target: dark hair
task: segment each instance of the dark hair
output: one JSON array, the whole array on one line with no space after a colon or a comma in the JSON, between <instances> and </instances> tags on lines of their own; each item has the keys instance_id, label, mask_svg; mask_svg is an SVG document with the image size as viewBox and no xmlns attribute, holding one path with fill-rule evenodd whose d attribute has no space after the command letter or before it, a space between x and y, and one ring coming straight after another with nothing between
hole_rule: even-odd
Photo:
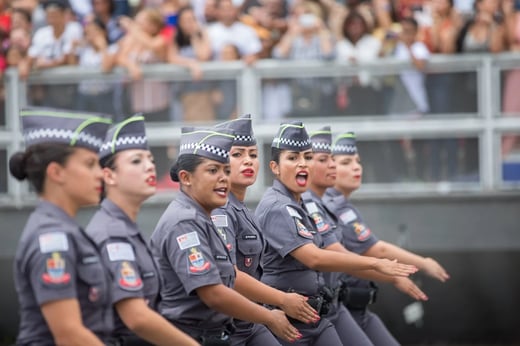
<instances>
[{"instance_id":1,"label":"dark hair","mask_svg":"<svg viewBox=\"0 0 520 346\"><path fill-rule=\"evenodd\" d=\"M193 173L199 165L203 162L205 158L201 156L194 154L184 154L179 156L176 161L173 165L170 170L170 175L171 179L175 182L179 182L180 180L178 174L182 169L188 172Z\"/></svg>"},{"instance_id":2,"label":"dark hair","mask_svg":"<svg viewBox=\"0 0 520 346\"><path fill-rule=\"evenodd\" d=\"M351 11L344 20L343 23L342 28L342 32L345 38L352 42L351 37L351 36L348 31L347 28L352 22L356 20L360 20L361 21L364 28L365 33L369 33L369 28L367 23L364 17L359 12L355 11Z\"/></svg>"},{"instance_id":3,"label":"dark hair","mask_svg":"<svg viewBox=\"0 0 520 346\"><path fill-rule=\"evenodd\" d=\"M43 143L39 144L35 144L27 148L25 152L17 152L10 157L9 164L9 168L11 175L21 182L27 178L38 194L42 193L46 176L46 171L47 167L51 162L55 162L61 165L65 164L70 155L74 153L75 148L63 143Z\"/></svg>"},{"instance_id":4,"label":"dark hair","mask_svg":"<svg viewBox=\"0 0 520 346\"><path fill-rule=\"evenodd\" d=\"M70 8L70 6L68 0L47 0L43 2L43 6L44 10L45 10L50 7L52 7L57 8L63 11Z\"/></svg>"},{"instance_id":5,"label":"dark hair","mask_svg":"<svg viewBox=\"0 0 520 346\"><path fill-rule=\"evenodd\" d=\"M15 8L12 10L12 14L18 13L22 15L27 22L32 23L32 16L31 12L27 11L26 9L20 8Z\"/></svg>"},{"instance_id":6,"label":"dark hair","mask_svg":"<svg viewBox=\"0 0 520 346\"><path fill-rule=\"evenodd\" d=\"M114 0L106 0L109 6L109 13L111 16L114 15L116 5ZM91 3L93 7L94 0L91 0Z\"/></svg>"},{"instance_id":7,"label":"dark hair","mask_svg":"<svg viewBox=\"0 0 520 346\"><path fill-rule=\"evenodd\" d=\"M175 42L179 48L189 46L191 45L191 40L190 36L185 33L182 29L180 25L180 19L185 12L189 11L193 11L193 8L190 6L186 6L182 8L177 12L177 26L176 33L174 38Z\"/></svg>"},{"instance_id":8,"label":"dark hair","mask_svg":"<svg viewBox=\"0 0 520 346\"><path fill-rule=\"evenodd\" d=\"M275 161L278 165L280 160L280 155L282 151L281 149L275 147L271 147L271 161Z\"/></svg>"}]
</instances>

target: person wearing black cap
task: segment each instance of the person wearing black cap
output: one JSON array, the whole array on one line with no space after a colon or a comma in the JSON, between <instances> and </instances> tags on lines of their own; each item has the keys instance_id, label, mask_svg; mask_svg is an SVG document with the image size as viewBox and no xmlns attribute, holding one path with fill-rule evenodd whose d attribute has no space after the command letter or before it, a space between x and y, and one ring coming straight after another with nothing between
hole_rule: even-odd
<instances>
[{"instance_id":1,"label":"person wearing black cap","mask_svg":"<svg viewBox=\"0 0 520 346\"><path fill-rule=\"evenodd\" d=\"M365 224L359 212L350 202L348 198L361 184L362 168L356 144L356 139L354 133L348 132L337 136L332 145L331 151L337 166L336 170L337 175L334 187L326 190L323 199L327 208L337 216L342 244L350 251L367 256L394 258L405 263L411 263L427 274L443 282L449 278L445 270L434 260L430 258L425 258L378 239ZM399 345L378 316L371 312L367 307L375 301L377 287L370 281L350 276L341 277L345 287L342 294L344 303L360 326L375 345ZM393 282L397 288L418 300L427 300L426 296L412 281Z\"/></svg>"},{"instance_id":2,"label":"person wearing black cap","mask_svg":"<svg viewBox=\"0 0 520 346\"><path fill-rule=\"evenodd\" d=\"M241 275L241 279L250 281L250 285L255 285L259 291L258 302L281 307L288 315L307 323L320 319L316 312L306 302L306 297L297 294L279 291L258 281L262 274L262 255L264 248L264 240L260 229L253 214L244 203L247 187L254 184L259 169L258 150L252 127L251 115L247 114L233 120L219 124L216 128L229 128L234 130L234 140L230 152L230 164L231 172L229 177L230 189L226 205L214 210L212 214L213 223L225 241L231 256L237 268L237 275ZM274 337L264 326L244 321L235 320L236 331L232 336L232 345L279 345Z\"/></svg>"},{"instance_id":3,"label":"person wearing black cap","mask_svg":"<svg viewBox=\"0 0 520 346\"><path fill-rule=\"evenodd\" d=\"M224 241L211 220L211 211L226 204L229 187L229 152L235 137L231 129L210 129L182 128L179 157L171 170L171 178L182 185L179 194L162 215L151 237L151 247L158 264L163 280L160 311L169 321L204 345L232 345L230 336L233 332L232 317L252 322L265 324L274 333L286 340L295 340L300 334L289 322L281 310L269 310L250 301L233 289L240 276L236 273L233 261Z\"/></svg>"},{"instance_id":4,"label":"person wearing black cap","mask_svg":"<svg viewBox=\"0 0 520 346\"><path fill-rule=\"evenodd\" d=\"M324 286L322 271L350 272L360 270L373 269L392 276L406 276L416 271L415 267L398 263L385 259L370 258L332 251L322 249L324 244L323 234L325 230L318 230L314 222L302 205L301 194L307 190L310 171L309 165L313 158L312 147L304 125L300 122L290 122L281 125L272 143L270 167L276 178L272 187L267 190L256 209L256 214L267 241L264 269L262 281L271 286L284 291L293 291L311 297L309 301L322 317L327 314L328 307L322 290ZM294 320L295 325L300 331L303 337L294 343L298 345L343 345L334 326L324 317L318 323L304 324Z\"/></svg>"},{"instance_id":5,"label":"person wearing black cap","mask_svg":"<svg viewBox=\"0 0 520 346\"><path fill-rule=\"evenodd\" d=\"M94 240L101 255L103 263L110 271L113 279L110 288L112 292L112 302L116 311L112 345L150 345L143 338L156 345L198 345L195 341L174 327L155 311L159 304L160 276L152 255L136 223L139 210L143 202L155 193L156 175L153 157L148 147L143 116L134 116L113 126L108 132L99 154L99 159L103 168L104 186L106 197L86 228L87 234Z\"/></svg>"},{"instance_id":6,"label":"person wearing black cap","mask_svg":"<svg viewBox=\"0 0 520 346\"><path fill-rule=\"evenodd\" d=\"M20 113L26 150L15 154L10 158L9 165L11 174L20 181L27 179L40 197L37 205L27 221L16 250L14 269L15 284L20 306L20 325L16 345L103 345L103 340L113 331L113 321L109 283L110 279L108 271L103 265L93 242L74 219L80 207L98 204L102 186L102 172L98 162L98 152L110 123L109 118L99 114L76 113L71 111L36 108L23 109Z\"/></svg>"}]
</instances>

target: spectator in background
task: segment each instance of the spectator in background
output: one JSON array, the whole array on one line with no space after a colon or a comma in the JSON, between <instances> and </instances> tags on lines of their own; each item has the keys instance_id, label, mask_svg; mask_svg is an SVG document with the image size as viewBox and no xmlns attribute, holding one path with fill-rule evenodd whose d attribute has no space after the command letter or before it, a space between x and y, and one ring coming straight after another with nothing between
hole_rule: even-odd
<instances>
[{"instance_id":1,"label":"spectator in background","mask_svg":"<svg viewBox=\"0 0 520 346\"><path fill-rule=\"evenodd\" d=\"M73 43L82 39L82 31L81 26L77 23L67 21L67 3L62 0L47 0L44 5L48 25L37 30L34 36L28 52L28 57L21 62L19 66L19 73L21 78L26 78L32 69L40 70L62 66L69 64L69 60L70 56L73 52ZM54 85L45 87L45 95L40 99L34 100L35 103L50 107L63 108L71 108L75 99L75 88L68 85Z\"/></svg>"},{"instance_id":2,"label":"spectator in background","mask_svg":"<svg viewBox=\"0 0 520 346\"><path fill-rule=\"evenodd\" d=\"M507 41L512 52L520 52L520 1L516 0L503 0L503 10L505 17ZM520 69L515 69L506 73L505 78L505 82L503 94L503 111L506 116L517 116L520 111L520 98L517 93L520 89ZM505 134L502 139L502 154L504 158L511 152L520 141L520 137L516 135Z\"/></svg>"},{"instance_id":3,"label":"spectator in background","mask_svg":"<svg viewBox=\"0 0 520 346\"><path fill-rule=\"evenodd\" d=\"M119 25L118 18L115 12L115 2L112 0L91 0L92 2L93 12L89 19L90 21L94 17L99 18L103 23L105 27L107 32L108 42L112 44L118 41L124 34L123 28Z\"/></svg>"},{"instance_id":4,"label":"spectator in background","mask_svg":"<svg viewBox=\"0 0 520 346\"><path fill-rule=\"evenodd\" d=\"M399 103L394 109L398 114L419 115L428 113L430 109L426 90L424 69L431 54L425 44L417 40L418 30L418 23L414 18L410 17L401 20L401 32L399 40L393 56L397 59L410 62L413 68L400 73L400 80L408 97L402 98L398 97L394 98L394 102ZM413 178L424 178L425 165L423 160L425 156L423 152L426 148L422 146L414 148L411 140L405 138L401 142L404 155L407 165L408 175ZM405 102L409 100L412 102Z\"/></svg>"},{"instance_id":5,"label":"spectator in background","mask_svg":"<svg viewBox=\"0 0 520 346\"><path fill-rule=\"evenodd\" d=\"M262 58L270 58L272 54L272 49L278 42L287 29L287 16L286 3L282 0L262 0L248 5L245 13L240 16L240 21L245 24L253 28L262 43L262 50L258 57Z\"/></svg>"},{"instance_id":6,"label":"spectator in background","mask_svg":"<svg viewBox=\"0 0 520 346\"><path fill-rule=\"evenodd\" d=\"M161 33L167 41L171 41L173 38L177 29L178 19L178 13L181 8L188 4L185 3L189 1L179 0L163 0L162 4L159 7L159 9L164 18L164 26Z\"/></svg>"},{"instance_id":7,"label":"spectator in background","mask_svg":"<svg viewBox=\"0 0 520 346\"><path fill-rule=\"evenodd\" d=\"M31 14L32 31L33 35L38 29L43 27L47 24L45 11L43 8L43 2L41 3L37 0L11 0L11 7L13 10L20 9L27 11Z\"/></svg>"},{"instance_id":8,"label":"spectator in background","mask_svg":"<svg viewBox=\"0 0 520 346\"><path fill-rule=\"evenodd\" d=\"M211 96L211 91L212 85L208 82L198 81L201 77L201 70L198 62L202 62L209 61L212 56L211 46L206 29L197 21L192 7L184 7L177 12L177 27L168 59L170 63L188 67L192 74L194 81L174 83L173 88L174 100L179 100L182 111L182 120L190 122L195 121L211 121L215 119L215 111Z\"/></svg>"},{"instance_id":9,"label":"spectator in background","mask_svg":"<svg viewBox=\"0 0 520 346\"><path fill-rule=\"evenodd\" d=\"M84 30L84 39L76 44L75 53L72 61L81 67L90 68L99 68L103 73L110 72L115 64L115 59L117 51L117 44L109 45L108 41L106 28L101 19L96 17L91 19L86 19ZM78 90L77 109L81 111L97 112L115 115L116 111L114 105L114 86L110 83L104 81L94 80L79 81Z\"/></svg>"},{"instance_id":10,"label":"spectator in background","mask_svg":"<svg viewBox=\"0 0 520 346\"><path fill-rule=\"evenodd\" d=\"M331 32L327 29L322 20L323 15L320 6L313 2L306 1L294 8L294 15L290 18L288 29L278 44L273 48L273 57L279 59L302 60L329 60L333 58L334 54L334 43ZM331 99L333 92L333 87L329 81L321 81L315 78L300 78L293 81L290 88L292 107L289 114L301 116L308 116L325 115L333 103Z\"/></svg>"},{"instance_id":11,"label":"spectator in background","mask_svg":"<svg viewBox=\"0 0 520 346\"><path fill-rule=\"evenodd\" d=\"M208 33L212 47L213 56L217 58L220 56L222 48L227 45L231 44L237 47L245 63L250 64L255 62L262 48L261 42L253 29L237 20L238 18L239 9L233 5L232 0L216 0L216 5L218 22L209 25L208 29Z\"/></svg>"},{"instance_id":12,"label":"spectator in background","mask_svg":"<svg viewBox=\"0 0 520 346\"><path fill-rule=\"evenodd\" d=\"M68 0L71 9L77 21L83 22L83 19L88 15L92 13L92 4L90 1L86 0Z\"/></svg>"},{"instance_id":13,"label":"spectator in background","mask_svg":"<svg viewBox=\"0 0 520 346\"><path fill-rule=\"evenodd\" d=\"M342 39L336 43L336 61L342 63L355 64L372 62L378 58L381 47L381 41L374 37L369 33L368 26L363 16L355 11L351 11L344 21L342 33ZM378 107L380 104L371 101L378 97L374 88L376 81L370 75L368 69L361 69L357 77L352 79L342 79L339 83L337 93L337 106L339 111L347 110L348 114L352 115L375 114L380 114L383 110Z\"/></svg>"},{"instance_id":14,"label":"spectator in background","mask_svg":"<svg viewBox=\"0 0 520 346\"><path fill-rule=\"evenodd\" d=\"M28 11L22 8L16 8L12 10L11 15L11 30L17 29L21 29L29 33L30 35L32 32L32 20L31 13Z\"/></svg>"},{"instance_id":15,"label":"spectator in background","mask_svg":"<svg viewBox=\"0 0 520 346\"><path fill-rule=\"evenodd\" d=\"M168 84L161 81L143 80L141 65L163 63L167 62L168 54L168 45L164 38L160 33L163 26L163 17L157 9L145 8L138 12L134 20L127 17L123 17L119 19L119 23L127 34L121 39L117 56L117 64L127 69L132 81L130 87L129 100L131 104L131 112L136 113L141 112L150 121L165 121L169 120L169 114L168 109L170 93Z\"/></svg>"},{"instance_id":16,"label":"spectator in background","mask_svg":"<svg viewBox=\"0 0 520 346\"><path fill-rule=\"evenodd\" d=\"M237 118L237 88L236 81L232 80L217 81L217 87L213 93L213 100L217 109L217 116L219 120L227 120ZM239 61L241 58L238 48L234 45L228 44L221 49L221 53L219 57L219 61Z\"/></svg>"},{"instance_id":17,"label":"spectator in background","mask_svg":"<svg viewBox=\"0 0 520 346\"><path fill-rule=\"evenodd\" d=\"M453 6L453 0L432 0L432 25L428 27L423 27L423 41L433 54L452 54L456 52L456 41L458 33L461 27L461 20L460 16ZM449 139L430 140L430 167L431 174L428 178L433 181L450 180L454 178L457 174L458 156L458 139L449 138ZM431 73L427 75L427 87L429 99L430 111L433 114L449 114L455 112L454 95L457 95L457 90L454 89L458 76L452 73Z\"/></svg>"}]
</instances>

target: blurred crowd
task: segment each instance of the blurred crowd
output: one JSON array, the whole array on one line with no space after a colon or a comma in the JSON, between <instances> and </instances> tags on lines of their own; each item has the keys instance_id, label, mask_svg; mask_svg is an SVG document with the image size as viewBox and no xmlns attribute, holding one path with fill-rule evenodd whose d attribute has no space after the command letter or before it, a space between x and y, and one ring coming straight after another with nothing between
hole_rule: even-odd
<instances>
[{"instance_id":1,"label":"blurred crowd","mask_svg":"<svg viewBox=\"0 0 520 346\"><path fill-rule=\"evenodd\" d=\"M475 77L455 81L453 75L443 74L432 75L426 80L422 72L430 54L494 53L520 49L520 0L342 0L232 0L0 0L0 38L1 42L0 68L17 67L23 79L33 71L65 65L99 67L106 73L116 66L125 67L133 81L141 80L143 64L170 63L188 68L195 82L202 77L199 62L240 60L253 65L257 59L332 60L349 64L371 62L382 57L392 57L411 62L416 70L400 74L399 81L371 77L369 71L361 71L357 77L324 83L316 80L301 80L287 88L287 83L265 82L264 93L269 100L264 107L266 118L278 119L292 113L314 115L322 103L332 105L331 112L340 114L437 113L474 110L463 108L477 103L465 98L462 106L450 101L451 89L462 83L465 88L476 88ZM217 88L207 83L177 83L173 87L183 111L183 120L210 120L235 116L234 84L221 83ZM136 83L130 92L131 110L150 113L152 119L167 120L171 117L165 103L171 88L158 83ZM79 107L86 110L100 109L117 114L123 110L114 109L112 100L117 89L106 83L87 81L78 86ZM66 90L57 87L45 95L37 90L32 93L35 104L58 103ZM504 106L506 112L520 109L513 87L506 87ZM392 99L386 89L391 89L391 96L403 91L408 94L409 104L384 102ZM512 72L505 84L520 86L518 74ZM377 94L384 101L377 104L368 102Z\"/></svg>"},{"instance_id":2,"label":"blurred crowd","mask_svg":"<svg viewBox=\"0 0 520 346\"><path fill-rule=\"evenodd\" d=\"M128 72L127 79L116 83L87 79L76 85L30 85L28 104L114 113L116 120L138 111L146 115L148 121L213 121L236 117L237 90L235 80L207 81L202 75L200 64L209 61L241 61L252 66L258 59L321 60L361 66L356 77L331 78L263 79L262 84L263 119L275 121L288 117L306 118L332 114L343 115L402 114L414 116L471 112L477 112L477 73L423 73L432 54L494 53L520 50L520 0L39 0L0 0L0 71L10 67L17 68L22 79L35 71L66 65L99 68L105 73L120 65ZM460 155L476 157L463 140L447 139L427 144L431 156L448 163L448 173L434 172L429 174L435 178L455 175ZM189 69L193 81L166 82L156 78L143 78L143 64L169 63ZM503 76L502 110L507 113L520 113L520 99L515 94L520 88L520 70L512 70ZM374 76L361 65L386 57L410 62L412 69L385 77ZM410 141L403 140L394 151L402 153L403 162L411 161L421 148L412 149ZM514 136L505 136L502 145L503 154L509 153L519 140ZM477 167L476 158L471 166Z\"/></svg>"}]
</instances>

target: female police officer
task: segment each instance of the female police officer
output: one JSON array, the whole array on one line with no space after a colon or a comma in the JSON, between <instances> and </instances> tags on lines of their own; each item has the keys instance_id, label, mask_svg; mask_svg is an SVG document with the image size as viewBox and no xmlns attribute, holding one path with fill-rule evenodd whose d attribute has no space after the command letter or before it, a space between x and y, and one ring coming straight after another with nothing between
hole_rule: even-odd
<instances>
[{"instance_id":1,"label":"female police officer","mask_svg":"<svg viewBox=\"0 0 520 346\"><path fill-rule=\"evenodd\" d=\"M343 272L368 269L374 269L389 275L408 275L416 271L415 267L381 259L369 258L319 249L323 246L322 231L317 230L313 222L301 205L301 194L307 189L309 174L308 165L312 158L311 144L304 126L300 121L281 125L273 141L270 167L276 177L272 187L267 190L256 209L256 214L267 241L266 257L262 281L280 290L297 292L304 295L312 296L313 303L320 314L326 314L323 304L324 297L320 290L323 286L323 280L320 271L339 271ZM296 344L303 345L342 345L337 333L331 322L323 318L317 323L307 325L295 322L303 336Z\"/></svg>"},{"instance_id":2,"label":"female police officer","mask_svg":"<svg viewBox=\"0 0 520 346\"><path fill-rule=\"evenodd\" d=\"M238 118L218 125L221 128L229 128L233 130L235 137L230 153L230 164L231 172L229 177L230 189L226 205L212 211L212 219L218 231L225 240L231 256L237 267L237 275L241 275L241 279L257 279L254 283L258 289L258 301L267 304L281 307L288 315L307 323L312 322L320 318L315 311L306 303L304 297L297 294L279 291L259 282L262 273L261 258L264 248L264 242L262 234L253 214L244 203L247 188L255 182L259 167L258 150L252 128L252 117L248 114ZM278 343L274 337L264 326L244 321L236 320L235 324L236 330L232 337L232 345L277 345ZM250 276L243 276L243 272Z\"/></svg>"},{"instance_id":3,"label":"female police officer","mask_svg":"<svg viewBox=\"0 0 520 346\"><path fill-rule=\"evenodd\" d=\"M412 264L423 270L429 275L441 281L445 281L449 277L445 270L433 259L419 256L391 244L378 240L365 224L356 208L346 199L361 185L362 168L356 145L354 133L345 133L338 136L334 141L332 147L332 153L337 166L337 175L334 189L327 190L323 199L326 205L338 218L342 226L342 242L346 248L353 252L369 256L395 258L402 262ZM376 291L375 287L370 281L350 277L346 279L347 288L344 300L352 315L375 345L398 345L398 343L388 331L378 316L367 310L368 305L373 302ZM425 295L417 288L409 285L402 287L396 286L402 290L409 294L417 299L426 299Z\"/></svg>"},{"instance_id":4,"label":"female police officer","mask_svg":"<svg viewBox=\"0 0 520 346\"><path fill-rule=\"evenodd\" d=\"M211 220L211 211L225 204L228 196L229 152L235 136L230 129L204 129L182 128L179 156L171 171L172 180L181 182L181 190L178 196L168 207L160 219L151 237L151 244L154 255L157 259L164 284L161 290L161 313L175 325L205 345L231 345L230 336L233 332L232 317L266 325L277 335L287 340L293 340L299 337L299 333L287 320L281 310L270 311L250 301L237 292L233 288L253 299L256 287L240 282L240 276L236 276L235 269L226 245Z\"/></svg>"},{"instance_id":5,"label":"female police officer","mask_svg":"<svg viewBox=\"0 0 520 346\"><path fill-rule=\"evenodd\" d=\"M11 174L19 180L28 179L40 198L36 208L29 218L21 237L15 256L15 283L21 310L17 345L103 345L102 339L110 334L113 328L113 322L108 271L104 268L92 240L87 236L74 219L79 207L98 204L102 183L102 172L98 162L98 151L103 141L110 122L107 118L97 115L58 110L33 108L22 110L20 114L26 147L25 152L14 153L9 162Z\"/></svg>"},{"instance_id":6,"label":"female police officer","mask_svg":"<svg viewBox=\"0 0 520 346\"><path fill-rule=\"evenodd\" d=\"M324 203L322 199L327 188L333 187L336 180L336 164L331 154L332 138L331 128L327 126L310 134L314 154L312 162L312 172L309 184L309 189L301 195L305 208L313 219L318 230L333 228L337 241L329 245L325 249L343 252L348 252L341 243L343 237L342 232L343 228L333 213ZM333 272L323 274L330 293L334 297L333 304L326 318L334 324L344 344L360 345L373 344L340 300L343 294L341 277L345 278L346 274ZM392 283L399 289L416 299L426 299L425 295L408 277L388 276L372 271L359 271L354 275L367 279Z\"/></svg>"},{"instance_id":7,"label":"female police officer","mask_svg":"<svg viewBox=\"0 0 520 346\"><path fill-rule=\"evenodd\" d=\"M143 116L133 116L114 126L109 130L99 153L99 157L103 171L106 197L86 228L86 232L95 241L105 265L110 271L114 279L111 284L112 294L112 301L117 312L116 317L113 343L120 345L150 345L128 330L157 345L197 345L198 343L174 327L153 309L158 309L159 298L160 278L154 260L136 223L137 215L143 202L155 193L156 175L153 157L148 147Z\"/></svg>"}]
</instances>

